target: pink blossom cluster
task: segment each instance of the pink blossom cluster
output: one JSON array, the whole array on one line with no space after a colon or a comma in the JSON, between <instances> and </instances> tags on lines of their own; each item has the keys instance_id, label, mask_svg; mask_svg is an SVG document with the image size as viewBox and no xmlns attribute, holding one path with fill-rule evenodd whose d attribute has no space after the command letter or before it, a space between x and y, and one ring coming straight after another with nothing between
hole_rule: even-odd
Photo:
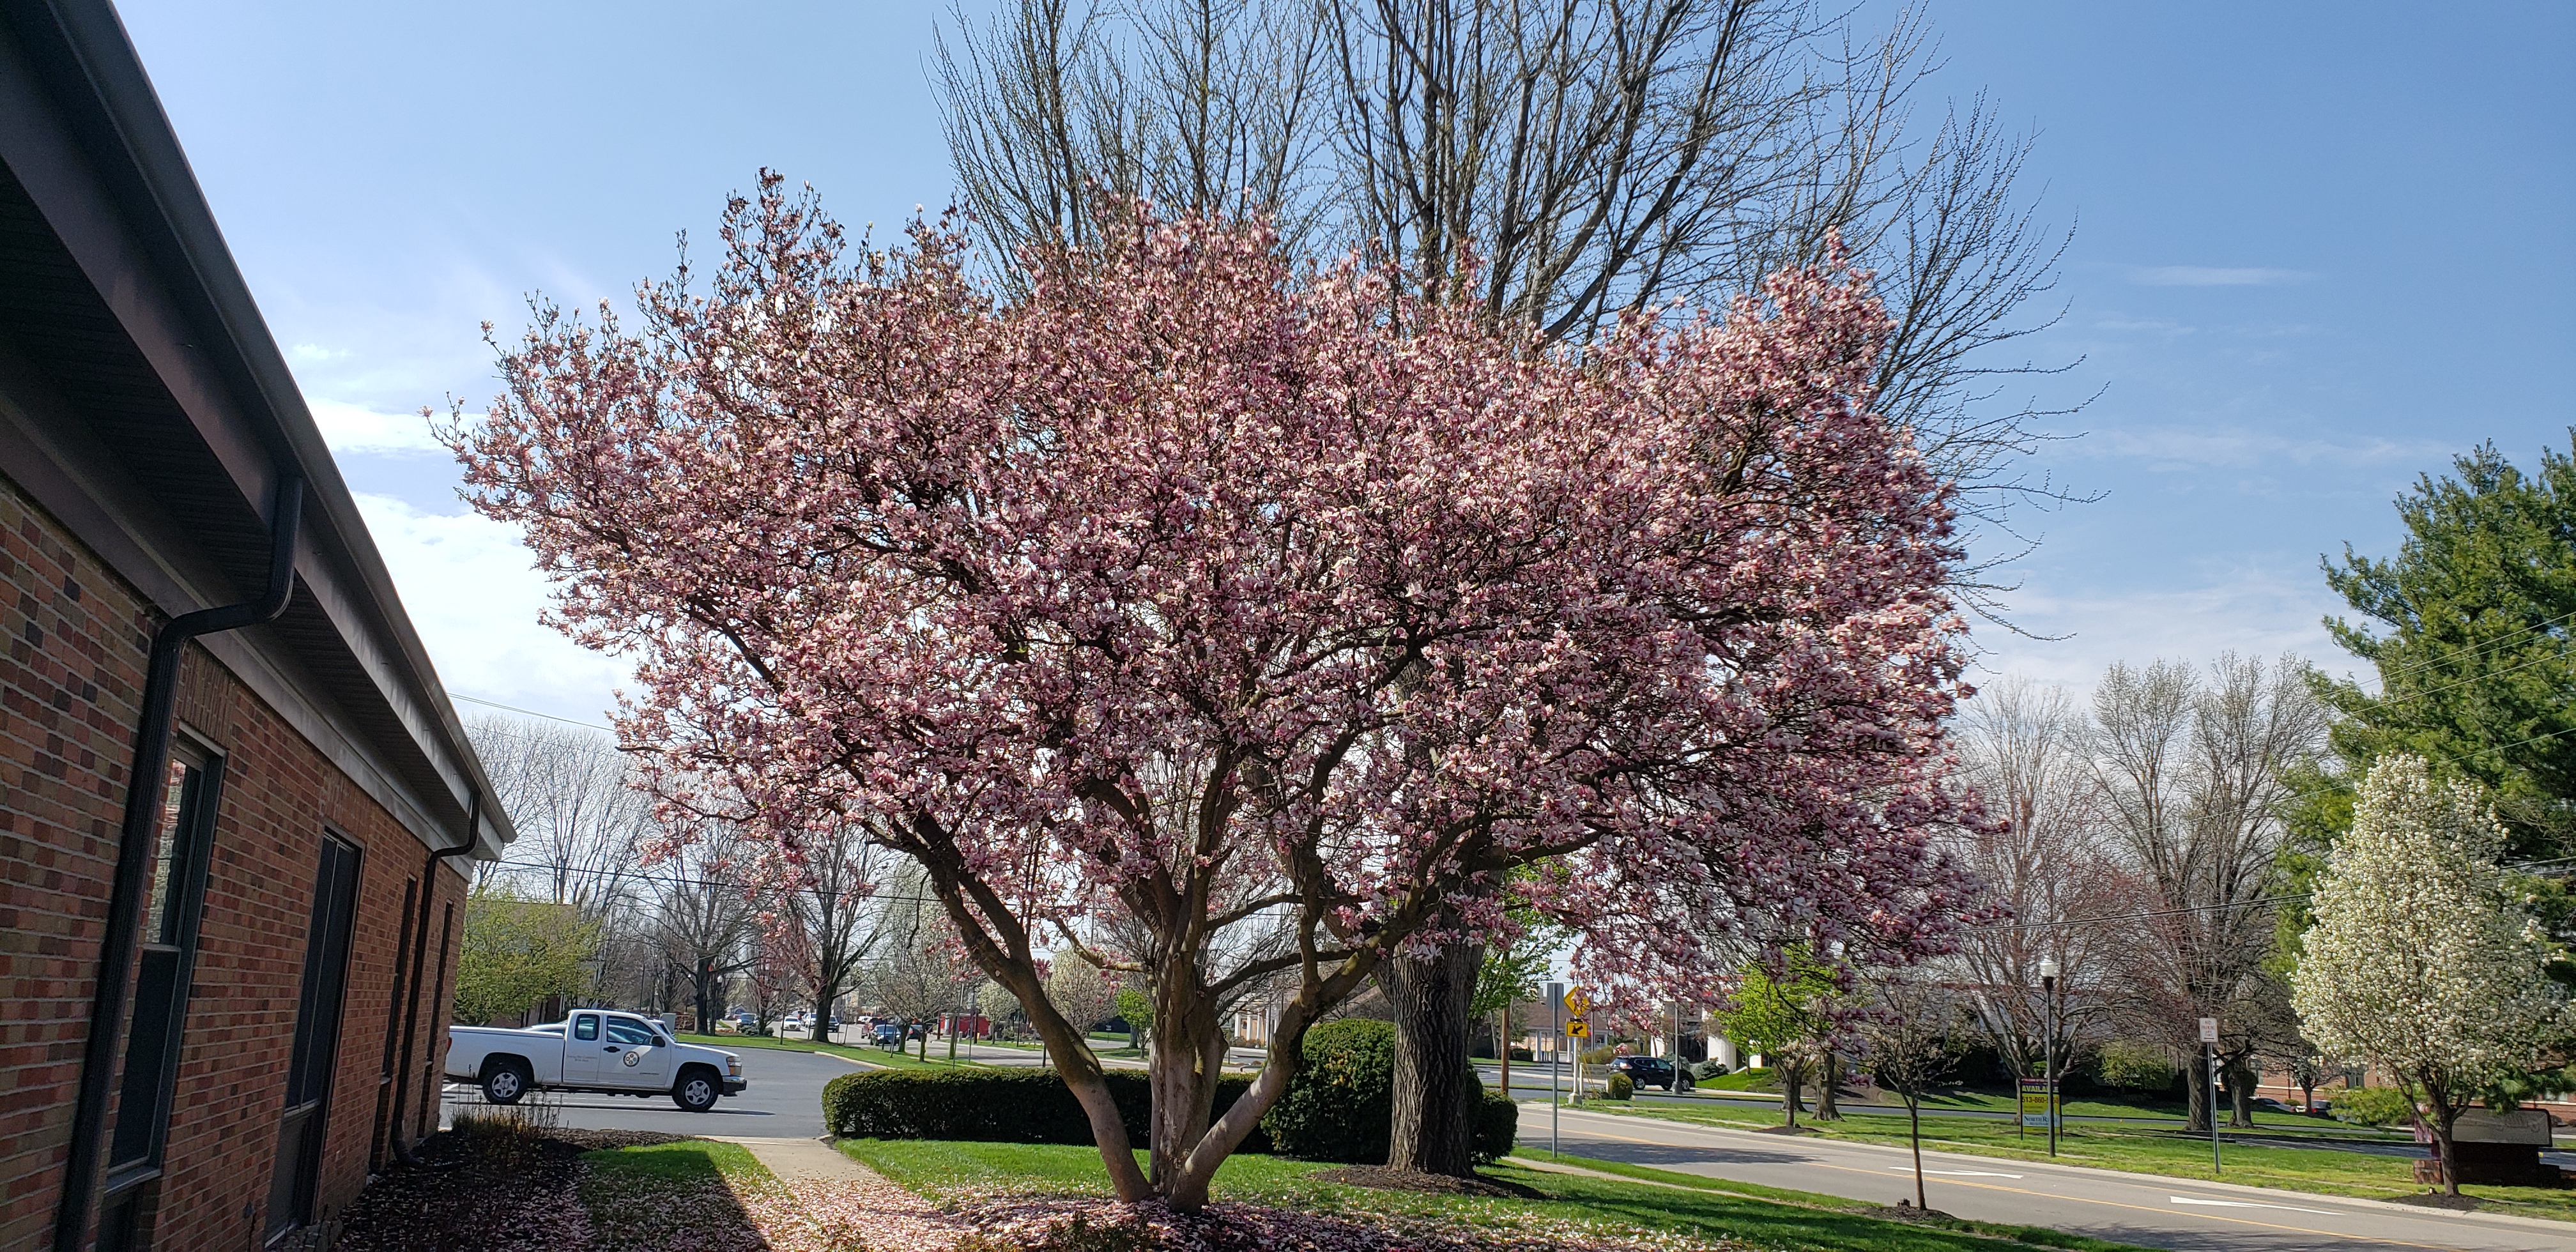
<instances>
[{"instance_id":1,"label":"pink blossom cluster","mask_svg":"<svg viewBox=\"0 0 2576 1252\"><path fill-rule=\"evenodd\" d=\"M1188 1207L1296 1066L1296 1037L1398 945L1502 927L1498 883L1528 865L1539 907L1583 931L1591 967L1618 987L1716 995L1711 939L1837 943L1854 959L1909 959L1965 907L1963 880L1928 849L1932 829L1982 819L1949 781L1941 725L1962 688L1948 491L1869 402L1867 379L1890 325L1864 274L1789 269L1718 317L1638 317L1580 351L1539 351L1358 262L1299 270L1261 225L1137 216L1098 249L1032 254L1028 295L1003 302L969 279L959 237L917 224L906 249L850 251L839 229L772 179L729 210L712 285L645 285L640 331L542 309L485 421L447 428L481 511L518 525L559 589L553 620L583 643L633 656L642 688L618 720L676 819L741 823L792 875L809 831L851 821L922 864L974 960L1019 996L1089 1108L1121 1196L1145 1194L1082 1035L1043 1003L1038 966L1090 914L1113 910L1147 937L1086 957L1143 975L1176 1088L1157 1107L1199 1111L1219 998L1260 978L1287 978L1271 1067L1225 1119L1156 1123L1153 1188ZM1244 930L1285 936L1228 967L1212 960Z\"/></svg>"}]
</instances>

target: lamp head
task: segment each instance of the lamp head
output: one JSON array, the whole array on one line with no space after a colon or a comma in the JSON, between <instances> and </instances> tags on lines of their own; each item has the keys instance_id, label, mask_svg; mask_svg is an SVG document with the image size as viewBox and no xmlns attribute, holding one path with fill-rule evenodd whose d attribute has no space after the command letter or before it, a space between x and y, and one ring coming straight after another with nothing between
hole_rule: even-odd
<instances>
[{"instance_id":1,"label":"lamp head","mask_svg":"<svg viewBox=\"0 0 2576 1252\"><path fill-rule=\"evenodd\" d=\"M2052 956L2044 956L2041 960L2039 966L2039 972L2043 981L2053 981L2059 976L2060 968L2058 961Z\"/></svg>"}]
</instances>

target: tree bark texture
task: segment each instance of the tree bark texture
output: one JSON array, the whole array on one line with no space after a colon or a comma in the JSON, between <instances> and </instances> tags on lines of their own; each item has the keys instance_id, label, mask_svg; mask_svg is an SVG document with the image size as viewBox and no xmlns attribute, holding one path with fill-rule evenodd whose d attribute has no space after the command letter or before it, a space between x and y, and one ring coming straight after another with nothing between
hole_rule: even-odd
<instances>
[{"instance_id":1,"label":"tree bark texture","mask_svg":"<svg viewBox=\"0 0 2576 1252\"><path fill-rule=\"evenodd\" d=\"M1397 1028L1393 1081L1393 1123L1387 1164L1393 1168L1457 1177L1473 1175L1472 1132L1473 1071L1468 1056L1469 1009L1482 956L1480 945L1456 942L1427 956L1398 953L1381 963L1377 976L1394 1012Z\"/></svg>"},{"instance_id":2,"label":"tree bark texture","mask_svg":"<svg viewBox=\"0 0 2576 1252\"><path fill-rule=\"evenodd\" d=\"M1839 1120L1840 1116L1835 1092L1841 1078L1841 1059L1837 1053L1829 1049L1824 1054L1819 1067L1818 1097L1814 1117L1818 1121Z\"/></svg>"}]
</instances>

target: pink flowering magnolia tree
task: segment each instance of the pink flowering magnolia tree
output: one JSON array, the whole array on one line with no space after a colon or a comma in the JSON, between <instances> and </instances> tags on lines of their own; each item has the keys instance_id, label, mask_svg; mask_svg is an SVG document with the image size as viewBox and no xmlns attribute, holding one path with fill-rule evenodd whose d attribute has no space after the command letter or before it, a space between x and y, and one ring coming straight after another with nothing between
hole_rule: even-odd
<instances>
[{"instance_id":1,"label":"pink flowering magnolia tree","mask_svg":"<svg viewBox=\"0 0 2576 1252\"><path fill-rule=\"evenodd\" d=\"M790 862L813 829L849 821L918 863L979 967L1017 995L1086 1112L1119 1197L1201 1206L1216 1167L1284 1092L1308 1027L1394 951L1496 924L1503 876L1534 865L1539 905L1586 928L1627 976L1671 982L1721 966L1697 946L1735 917L1797 915L1877 954L1930 944L1960 885L1925 845L1930 829L1968 816L1946 781L1940 726L1959 692L1958 623L1939 587L1956 558L1944 491L1863 390L1889 321L1860 275L1790 270L1719 319L1636 322L1578 354L1530 351L1358 264L1298 272L1257 225L1137 216L1099 252L1031 255L1029 295L1004 304L966 276L960 239L921 225L901 250L853 248L812 202L765 176L760 195L731 203L711 288L646 284L638 329L540 311L486 419L447 428L482 512L518 525L560 588L553 620L582 643L635 656L641 685L619 722L669 806L742 823ZM1150 1154L1140 1168L1086 1037L1042 993L1048 953L1069 951L1137 981L1154 999ZM1217 1007L1263 983L1277 1014L1269 1058L1245 1098L1210 1116L1225 1035Z\"/></svg>"}]
</instances>

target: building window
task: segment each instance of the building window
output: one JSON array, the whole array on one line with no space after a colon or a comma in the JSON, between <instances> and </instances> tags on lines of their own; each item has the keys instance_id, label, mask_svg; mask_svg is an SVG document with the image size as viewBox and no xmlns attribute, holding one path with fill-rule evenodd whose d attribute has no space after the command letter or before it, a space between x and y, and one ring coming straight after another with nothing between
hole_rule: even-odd
<instances>
[{"instance_id":1,"label":"building window","mask_svg":"<svg viewBox=\"0 0 2576 1252\"><path fill-rule=\"evenodd\" d=\"M360 850L345 839L325 834L317 870L290 1064L286 1075L284 1109L268 1207L270 1238L311 1222L333 1080L337 1070L337 1050L359 883Z\"/></svg>"},{"instance_id":2,"label":"building window","mask_svg":"<svg viewBox=\"0 0 2576 1252\"><path fill-rule=\"evenodd\" d=\"M206 879L220 776L220 760L187 744L174 744L167 776L137 968L134 1004L122 1065L122 1082L110 1144L108 1192L158 1166L166 1133L181 1044Z\"/></svg>"}]
</instances>

